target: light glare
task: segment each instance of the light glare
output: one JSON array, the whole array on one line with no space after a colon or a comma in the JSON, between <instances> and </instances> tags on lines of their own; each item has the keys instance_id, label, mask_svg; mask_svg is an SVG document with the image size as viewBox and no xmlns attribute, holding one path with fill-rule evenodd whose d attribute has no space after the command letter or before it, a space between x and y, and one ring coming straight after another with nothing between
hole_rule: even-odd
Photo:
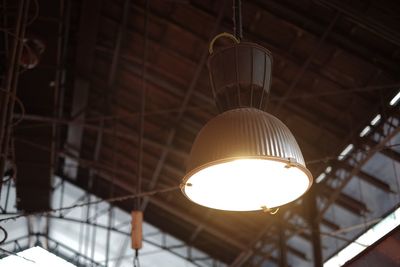
<instances>
[{"instance_id":1,"label":"light glare","mask_svg":"<svg viewBox=\"0 0 400 267\"><path fill-rule=\"evenodd\" d=\"M295 200L307 191L311 183L309 178L303 170L295 166L287 168L287 164L282 162L270 160L258 159L240 159L221 163L204 168L194 174L188 179L184 188L184 193L194 202L207 207L224 210L240 211L259 210L264 206L271 208L279 206Z\"/></svg>"},{"instance_id":2,"label":"light glare","mask_svg":"<svg viewBox=\"0 0 400 267\"><path fill-rule=\"evenodd\" d=\"M395 228L400 225L400 208L397 208L395 211L386 217L359 237L353 242L348 245L334 256L324 263L323 267L339 267L343 265L349 260L353 258L367 247L363 246L358 245L360 244L371 245L377 241Z\"/></svg>"}]
</instances>

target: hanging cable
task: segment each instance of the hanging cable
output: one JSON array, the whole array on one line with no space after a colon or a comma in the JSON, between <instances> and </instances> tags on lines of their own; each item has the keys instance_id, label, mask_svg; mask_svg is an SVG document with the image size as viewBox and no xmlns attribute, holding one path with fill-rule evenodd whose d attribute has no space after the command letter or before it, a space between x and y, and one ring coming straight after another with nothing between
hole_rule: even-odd
<instances>
[{"instance_id":1,"label":"hanging cable","mask_svg":"<svg viewBox=\"0 0 400 267\"><path fill-rule=\"evenodd\" d=\"M170 186L172 187L167 187L163 189L154 190L146 192L143 192L139 194L132 194L123 196L107 198L105 199L100 199L88 202L77 204L56 209L51 209L44 211L28 213L24 213L10 217L2 219L0 219L0 222L4 222L12 220L15 220L19 218L35 215L44 215L56 212L74 209L91 205L108 202L108 203L119 202L125 201L130 199L148 197L156 194L169 192L174 191L180 189L180 186Z\"/></svg>"},{"instance_id":2,"label":"hanging cable","mask_svg":"<svg viewBox=\"0 0 400 267\"><path fill-rule=\"evenodd\" d=\"M142 61L143 65L142 70L142 78L141 101L140 110L139 133L139 137L138 162L137 185L137 191L136 189L137 194L141 194L142 182L142 177L143 169L142 171L143 159L143 144L144 126L145 108L146 100L147 84L146 80L147 68L147 64L148 44L147 46L148 40L148 17L150 0L146 0L146 5L144 21L144 32L143 53L143 57ZM137 197L136 202L136 209L139 210L141 203L141 199Z\"/></svg>"},{"instance_id":3,"label":"hanging cable","mask_svg":"<svg viewBox=\"0 0 400 267\"><path fill-rule=\"evenodd\" d=\"M34 6L34 13L32 17L24 24L26 26L30 25L38 19L40 12L40 6L38 0L33 0ZM8 28L6 27L0 27L0 31L7 31L12 30L15 28L13 27Z\"/></svg>"},{"instance_id":4,"label":"hanging cable","mask_svg":"<svg viewBox=\"0 0 400 267\"><path fill-rule=\"evenodd\" d=\"M15 256L27 261L31 262L31 263L35 264L36 267L36 262L30 259L17 254L17 253L9 251L0 247L0 251L1 251L5 254L11 256Z\"/></svg>"},{"instance_id":5,"label":"hanging cable","mask_svg":"<svg viewBox=\"0 0 400 267\"><path fill-rule=\"evenodd\" d=\"M133 261L133 266L136 267L140 267L139 255L139 251L137 248L135 251L135 255Z\"/></svg>"},{"instance_id":6,"label":"hanging cable","mask_svg":"<svg viewBox=\"0 0 400 267\"><path fill-rule=\"evenodd\" d=\"M242 39L243 38L242 21L242 15L241 4L241 0L237 0L237 4L238 18L238 35L239 39Z\"/></svg>"},{"instance_id":7,"label":"hanging cable","mask_svg":"<svg viewBox=\"0 0 400 267\"><path fill-rule=\"evenodd\" d=\"M6 230L1 225L0 227L0 231L2 231L4 236L3 237L1 241L0 240L0 244L2 244L7 240L8 236L8 234Z\"/></svg>"},{"instance_id":8,"label":"hanging cable","mask_svg":"<svg viewBox=\"0 0 400 267\"><path fill-rule=\"evenodd\" d=\"M141 97L140 112L138 146L138 160L137 185L136 192L139 196L141 193L142 184L143 162L143 146L144 124L145 109L146 99L147 85L146 80L147 69L146 64L147 66L148 40L148 17L149 10L150 0L146 0L145 7L143 40L142 79ZM131 214L131 221L132 225L131 230L131 246L135 251L135 255L133 261L133 267L140 267L139 256L139 251L142 247L142 232L143 214L141 206L141 197L137 197L135 204L135 210Z\"/></svg>"},{"instance_id":9,"label":"hanging cable","mask_svg":"<svg viewBox=\"0 0 400 267\"><path fill-rule=\"evenodd\" d=\"M233 29L234 35L237 39L241 40L243 38L242 27L242 19L241 4L241 0L233 0L233 18L232 16L233 24Z\"/></svg>"},{"instance_id":10,"label":"hanging cable","mask_svg":"<svg viewBox=\"0 0 400 267\"><path fill-rule=\"evenodd\" d=\"M232 8L233 10L231 11L233 11L232 15L233 29L233 33L236 38L237 38L237 31L236 16L236 0L233 0L233 4Z\"/></svg>"}]
</instances>

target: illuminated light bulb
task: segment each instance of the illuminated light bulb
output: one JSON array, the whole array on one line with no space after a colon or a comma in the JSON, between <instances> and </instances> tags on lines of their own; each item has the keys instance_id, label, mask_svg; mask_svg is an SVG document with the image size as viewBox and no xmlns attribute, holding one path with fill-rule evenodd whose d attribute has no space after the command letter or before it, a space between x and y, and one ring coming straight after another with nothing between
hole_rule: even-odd
<instances>
[{"instance_id":1,"label":"illuminated light bulb","mask_svg":"<svg viewBox=\"0 0 400 267\"><path fill-rule=\"evenodd\" d=\"M191 186L185 186L184 191L187 197L198 204L208 207L224 210L246 211L251 210L260 210L264 206L270 208L277 207L295 200L299 197L308 189L310 181L308 177L304 171L297 167L288 167L286 163L267 159L238 159L230 161L216 164L208 166L193 174L187 181Z\"/></svg>"}]
</instances>

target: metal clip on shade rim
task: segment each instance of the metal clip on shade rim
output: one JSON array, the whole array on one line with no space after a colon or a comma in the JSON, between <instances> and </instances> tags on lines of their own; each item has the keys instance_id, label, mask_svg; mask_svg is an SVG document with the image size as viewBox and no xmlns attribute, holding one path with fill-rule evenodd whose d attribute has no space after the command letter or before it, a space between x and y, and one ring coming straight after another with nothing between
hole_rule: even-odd
<instances>
[{"instance_id":1,"label":"metal clip on shade rim","mask_svg":"<svg viewBox=\"0 0 400 267\"><path fill-rule=\"evenodd\" d=\"M233 35L229 33L225 32L224 32L215 36L211 41L209 47L209 52L211 55L214 51L214 44L219 38L224 37L228 38L232 40L237 44L241 43L240 42L240 40Z\"/></svg>"}]
</instances>

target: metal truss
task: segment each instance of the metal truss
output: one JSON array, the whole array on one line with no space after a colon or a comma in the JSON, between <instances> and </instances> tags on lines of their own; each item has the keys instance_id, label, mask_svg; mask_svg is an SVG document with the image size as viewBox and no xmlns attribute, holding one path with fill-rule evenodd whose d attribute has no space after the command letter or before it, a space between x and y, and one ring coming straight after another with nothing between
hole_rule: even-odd
<instances>
[{"instance_id":1,"label":"metal truss","mask_svg":"<svg viewBox=\"0 0 400 267\"><path fill-rule=\"evenodd\" d=\"M93 250L96 239L96 233L100 229L107 231L107 243L110 243L110 237L111 233L116 233L125 237L125 240L129 241L131 234L128 230L121 230L130 222L123 222L115 225L111 224L98 223L97 219L101 216L116 208L116 206L108 205L105 209L95 206L88 206L87 209L82 209L82 213L80 218L71 216L68 212L60 213L55 213L38 218L36 227L33 226L35 220L27 220L28 234L23 236L17 237L6 241L3 245L7 245L14 244L12 253L16 253L34 245L44 246L47 250L78 266L110 266L111 262L120 263L119 259L133 257L133 254L127 255L120 254L118 257L112 257L110 250L105 251L110 255L105 255L106 259L104 262L96 262L88 251L90 243ZM170 235L163 231L157 230L158 231L144 235L144 242L174 255L196 266L211 266L216 267L224 265L218 261L204 254L200 257L194 252L194 248L188 244L181 241L178 243L170 244L169 239ZM71 223L76 225L76 229L80 229L79 234L79 238L81 245L78 250L67 245L61 240L56 240L45 230L57 221L62 221ZM16 210L10 204L15 195L15 188L11 179L4 185L6 193L0 204L1 215L5 217L16 214ZM53 195L56 190L59 194L59 198L53 198L53 206L64 206L67 192L66 186L68 182L61 180L53 186ZM87 192L83 192L83 195L79 194L73 202L74 204L87 200ZM28 240L28 245L21 246L22 241L25 242ZM45 227L37 227L43 224L39 222L45 222ZM41 230L34 232L33 228L40 228ZM64 250L69 253L63 253ZM144 253L143 257L147 257ZM88 233L90 229L91 234Z\"/></svg>"},{"instance_id":2,"label":"metal truss","mask_svg":"<svg viewBox=\"0 0 400 267\"><path fill-rule=\"evenodd\" d=\"M353 152L344 159L343 160L350 168L339 168L331 173L327 180L328 184L335 190L319 209L318 218L321 219L324 214L335 201L340 193L353 177L357 176L360 173L363 166L368 160L378 152L386 150L387 143L396 135L400 132L400 120L393 118L389 112L386 119L385 117L380 124L373 128L366 140L360 140L360 144L354 144ZM398 111L392 110L393 116Z\"/></svg>"}]
</instances>

